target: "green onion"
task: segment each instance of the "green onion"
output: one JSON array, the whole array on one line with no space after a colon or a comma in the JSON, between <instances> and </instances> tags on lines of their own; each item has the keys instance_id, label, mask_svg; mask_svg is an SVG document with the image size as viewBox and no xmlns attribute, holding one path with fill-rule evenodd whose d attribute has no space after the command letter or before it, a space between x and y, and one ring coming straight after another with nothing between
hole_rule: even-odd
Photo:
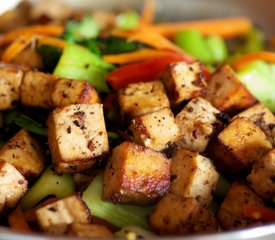
<instances>
[{"instance_id":1,"label":"green onion","mask_svg":"<svg viewBox=\"0 0 275 240\"><path fill-rule=\"evenodd\" d=\"M141 227L145 229L149 228L147 220L148 215L152 212L153 208L149 207L129 205L121 205L115 204L111 202L103 201L101 198L102 189L103 185L103 172L94 178L92 182L87 189L83 194L83 199L86 203L91 212L92 215L103 219L111 223L115 226L121 228L127 225L133 225Z\"/></svg>"},{"instance_id":2,"label":"green onion","mask_svg":"<svg viewBox=\"0 0 275 240\"><path fill-rule=\"evenodd\" d=\"M87 48L77 45L73 44L68 44L64 49L60 59L54 71L54 75L61 77L76 79L81 80L85 80L87 81L100 92L108 92L110 91L106 81L106 77L108 70L113 69L113 65L110 64L101 59L100 57L95 54L91 53Z\"/></svg>"},{"instance_id":3,"label":"green onion","mask_svg":"<svg viewBox=\"0 0 275 240\"><path fill-rule=\"evenodd\" d=\"M139 16L137 12L135 11L128 11L123 13L122 13L117 16L116 19L116 26L119 28L126 30L132 29L138 26L139 22Z\"/></svg>"},{"instance_id":4,"label":"green onion","mask_svg":"<svg viewBox=\"0 0 275 240\"><path fill-rule=\"evenodd\" d=\"M55 196L59 198L61 198L69 196L74 193L74 184L72 176L67 174L63 174L62 176L56 175L54 173L49 166L42 174L40 177L31 188L23 198L21 202L21 205L22 209L26 210L32 208L43 199L48 196L54 195Z\"/></svg>"},{"instance_id":5,"label":"green onion","mask_svg":"<svg viewBox=\"0 0 275 240\"><path fill-rule=\"evenodd\" d=\"M227 59L228 55L228 52L226 44L224 40L220 37L216 35L213 35L206 38L205 37L206 44L211 54L213 59L213 63L218 63L223 62Z\"/></svg>"}]
</instances>

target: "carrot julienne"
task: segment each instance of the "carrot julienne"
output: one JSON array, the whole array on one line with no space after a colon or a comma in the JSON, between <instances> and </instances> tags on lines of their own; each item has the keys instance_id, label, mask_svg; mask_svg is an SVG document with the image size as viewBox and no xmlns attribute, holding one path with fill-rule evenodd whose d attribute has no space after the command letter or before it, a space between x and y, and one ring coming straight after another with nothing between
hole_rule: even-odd
<instances>
[{"instance_id":1,"label":"carrot julienne","mask_svg":"<svg viewBox=\"0 0 275 240\"><path fill-rule=\"evenodd\" d=\"M247 217L257 220L261 220L269 222L274 221L275 221L275 209L263 207L255 206L250 204L246 204L243 210L243 214Z\"/></svg>"},{"instance_id":2,"label":"carrot julienne","mask_svg":"<svg viewBox=\"0 0 275 240\"><path fill-rule=\"evenodd\" d=\"M28 224L25 218L24 214L21 209L22 208L18 207L8 216L8 220L10 227L12 230L26 233L30 233L33 232L29 225Z\"/></svg>"},{"instance_id":3,"label":"carrot julienne","mask_svg":"<svg viewBox=\"0 0 275 240\"><path fill-rule=\"evenodd\" d=\"M152 24L154 20L155 8L155 1L153 0L145 0L145 5L144 3L143 9L141 15L141 24Z\"/></svg>"},{"instance_id":4,"label":"carrot julienne","mask_svg":"<svg viewBox=\"0 0 275 240\"><path fill-rule=\"evenodd\" d=\"M259 51L257 52L248 53L248 54L242 56L235 61L232 65L236 70L239 70L249 63L257 60L261 60L266 61L271 63L275 63L275 54L274 52L262 51Z\"/></svg>"}]
</instances>

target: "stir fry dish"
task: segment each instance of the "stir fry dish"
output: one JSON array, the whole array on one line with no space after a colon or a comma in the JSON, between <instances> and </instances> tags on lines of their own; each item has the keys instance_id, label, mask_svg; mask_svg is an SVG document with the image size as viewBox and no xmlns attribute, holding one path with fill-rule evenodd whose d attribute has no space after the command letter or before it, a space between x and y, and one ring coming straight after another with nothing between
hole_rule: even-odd
<instances>
[{"instance_id":1,"label":"stir fry dish","mask_svg":"<svg viewBox=\"0 0 275 240\"><path fill-rule=\"evenodd\" d=\"M112 12L96 11L83 13L73 10L59 1L41 1L34 5L24 1L14 9L0 16L0 177L0 202L1 226L16 232L32 234L65 235L77 237L116 238L136 239L163 236L183 236L195 234L206 234L241 229L275 223L275 64L274 41L245 16L219 19L197 20L178 22L154 21L155 1L145 0L142 10L120 9Z\"/></svg>"}]
</instances>

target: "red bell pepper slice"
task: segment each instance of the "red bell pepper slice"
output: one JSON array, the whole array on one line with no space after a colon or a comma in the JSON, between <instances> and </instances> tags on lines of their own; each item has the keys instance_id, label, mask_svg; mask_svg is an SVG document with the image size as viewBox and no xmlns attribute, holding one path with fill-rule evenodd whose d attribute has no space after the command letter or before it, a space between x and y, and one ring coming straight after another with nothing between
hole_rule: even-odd
<instances>
[{"instance_id":1,"label":"red bell pepper slice","mask_svg":"<svg viewBox=\"0 0 275 240\"><path fill-rule=\"evenodd\" d=\"M245 205L245 206L243 210L243 213L246 217L257 220L261 220L266 222L270 222L275 221L275 209L271 208L262 207L256 206L249 204Z\"/></svg>"}]
</instances>

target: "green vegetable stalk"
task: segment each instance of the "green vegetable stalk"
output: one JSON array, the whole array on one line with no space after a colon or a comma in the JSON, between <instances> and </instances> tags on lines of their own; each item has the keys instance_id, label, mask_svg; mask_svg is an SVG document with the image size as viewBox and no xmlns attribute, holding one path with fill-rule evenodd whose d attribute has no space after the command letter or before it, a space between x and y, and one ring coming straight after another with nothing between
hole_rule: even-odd
<instances>
[{"instance_id":1,"label":"green vegetable stalk","mask_svg":"<svg viewBox=\"0 0 275 240\"><path fill-rule=\"evenodd\" d=\"M84 193L82 198L86 203L90 210L92 215L100 218L104 219L112 224L117 227L122 228L127 225L133 225L141 227L145 229L149 228L147 220L148 215L152 212L153 208L152 207L148 207L129 205L118 205L111 202L103 201L101 198L102 189L103 185L103 172L102 174L97 175Z\"/></svg>"},{"instance_id":2,"label":"green vegetable stalk","mask_svg":"<svg viewBox=\"0 0 275 240\"><path fill-rule=\"evenodd\" d=\"M62 176L56 175L54 173L51 169L52 168L48 167L23 198L21 202L21 205L22 209L26 210L32 208L43 199L48 196L54 195L55 196L59 198L61 198L69 196L74 193L75 188L72 176L67 174L63 174Z\"/></svg>"}]
</instances>

